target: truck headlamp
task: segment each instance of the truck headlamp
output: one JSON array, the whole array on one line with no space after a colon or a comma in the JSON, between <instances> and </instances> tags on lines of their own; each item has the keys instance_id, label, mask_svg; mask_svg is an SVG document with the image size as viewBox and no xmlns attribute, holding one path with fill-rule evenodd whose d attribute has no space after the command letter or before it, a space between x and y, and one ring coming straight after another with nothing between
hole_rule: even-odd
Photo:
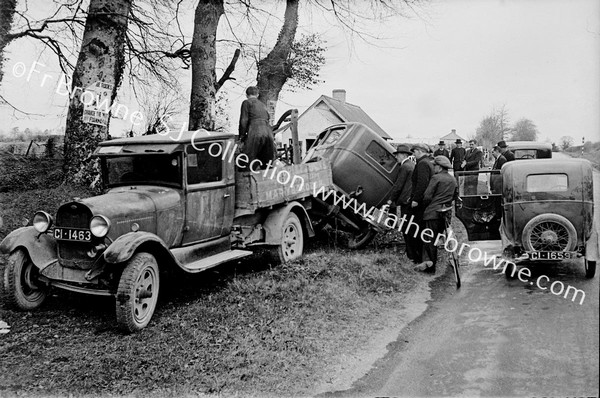
<instances>
[{"instance_id":1,"label":"truck headlamp","mask_svg":"<svg viewBox=\"0 0 600 398\"><path fill-rule=\"evenodd\" d=\"M110 227L110 222L105 216L99 215L93 217L90 222L90 230L92 234L96 237L101 238L107 235L109 231Z\"/></svg>"},{"instance_id":2,"label":"truck headlamp","mask_svg":"<svg viewBox=\"0 0 600 398\"><path fill-rule=\"evenodd\" d=\"M43 211L39 211L35 213L33 220L33 225L36 230L41 233L45 233L51 226L53 222L53 219L51 215Z\"/></svg>"}]
</instances>

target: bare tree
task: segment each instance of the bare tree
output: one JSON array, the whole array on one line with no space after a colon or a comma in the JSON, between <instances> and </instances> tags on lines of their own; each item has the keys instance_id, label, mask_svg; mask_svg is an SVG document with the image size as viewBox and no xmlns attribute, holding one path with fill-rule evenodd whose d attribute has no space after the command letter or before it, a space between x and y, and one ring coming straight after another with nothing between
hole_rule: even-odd
<instances>
[{"instance_id":1,"label":"bare tree","mask_svg":"<svg viewBox=\"0 0 600 398\"><path fill-rule=\"evenodd\" d=\"M508 113L504 105L498 110L495 109L486 117L481 121L479 126L476 131L475 138L478 142L478 144L487 147L493 147L499 140L504 140L507 133L511 131L509 123Z\"/></svg>"},{"instance_id":2,"label":"bare tree","mask_svg":"<svg viewBox=\"0 0 600 398\"><path fill-rule=\"evenodd\" d=\"M574 141L574 139L570 136L562 136L559 141L561 148L564 150L568 149L569 147L573 145Z\"/></svg>"},{"instance_id":3,"label":"bare tree","mask_svg":"<svg viewBox=\"0 0 600 398\"><path fill-rule=\"evenodd\" d=\"M95 162L89 162L90 156L99 142L108 139L108 120L84 121L84 107L94 101L95 94L85 90L99 83L102 88L109 90L109 101L105 103L104 111L111 111L106 107L112 105L122 78L125 60L124 53L128 19L133 0L91 0L78 59L73 73L71 89L72 96L69 107L65 132L64 157L64 170L68 179L76 182L91 183L98 174Z\"/></svg>"},{"instance_id":4,"label":"bare tree","mask_svg":"<svg viewBox=\"0 0 600 398\"><path fill-rule=\"evenodd\" d=\"M14 17L16 6L16 0L0 0L0 83L3 77L3 72L4 50L11 40L8 35L9 34Z\"/></svg>"}]
</instances>

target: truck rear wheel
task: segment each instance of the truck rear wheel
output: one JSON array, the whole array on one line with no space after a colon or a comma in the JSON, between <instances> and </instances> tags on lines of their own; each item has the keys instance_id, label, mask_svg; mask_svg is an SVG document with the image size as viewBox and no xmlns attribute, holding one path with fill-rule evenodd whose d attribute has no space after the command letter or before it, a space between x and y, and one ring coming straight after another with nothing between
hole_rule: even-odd
<instances>
[{"instance_id":1,"label":"truck rear wheel","mask_svg":"<svg viewBox=\"0 0 600 398\"><path fill-rule=\"evenodd\" d=\"M10 254L4 272L4 299L8 306L20 310L30 311L40 307L47 297L48 287L39 281L39 275L38 268L34 265L26 251L22 249L17 249Z\"/></svg>"},{"instance_id":2,"label":"truck rear wheel","mask_svg":"<svg viewBox=\"0 0 600 398\"><path fill-rule=\"evenodd\" d=\"M289 212L282 226L281 242L277 247L277 254L281 263L283 263L294 260L302 256L304 243L303 231L301 223L297 215L293 212Z\"/></svg>"},{"instance_id":3,"label":"truck rear wheel","mask_svg":"<svg viewBox=\"0 0 600 398\"><path fill-rule=\"evenodd\" d=\"M138 252L128 262L120 278L116 300L116 315L118 327L122 330L129 333L138 331L147 326L151 319L157 304L159 289L159 269L155 258L152 254L144 252Z\"/></svg>"}]
</instances>

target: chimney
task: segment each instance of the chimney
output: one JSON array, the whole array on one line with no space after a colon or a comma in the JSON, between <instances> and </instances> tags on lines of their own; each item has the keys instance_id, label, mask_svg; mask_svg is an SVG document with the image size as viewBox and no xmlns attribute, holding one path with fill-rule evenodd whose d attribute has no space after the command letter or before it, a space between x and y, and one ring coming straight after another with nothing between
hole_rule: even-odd
<instances>
[{"instance_id":1,"label":"chimney","mask_svg":"<svg viewBox=\"0 0 600 398\"><path fill-rule=\"evenodd\" d=\"M334 89L332 92L332 98L340 101L343 103L347 102L346 101L346 90L344 89Z\"/></svg>"},{"instance_id":2,"label":"chimney","mask_svg":"<svg viewBox=\"0 0 600 398\"><path fill-rule=\"evenodd\" d=\"M454 129L451 130L452 133L456 133L456 130Z\"/></svg>"}]
</instances>

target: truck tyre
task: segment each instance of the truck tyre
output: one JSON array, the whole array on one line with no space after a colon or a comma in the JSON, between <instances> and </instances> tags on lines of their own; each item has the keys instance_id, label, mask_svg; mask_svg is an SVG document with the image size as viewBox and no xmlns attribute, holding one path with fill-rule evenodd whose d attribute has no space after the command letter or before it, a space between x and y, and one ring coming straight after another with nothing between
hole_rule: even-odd
<instances>
[{"instance_id":1,"label":"truck tyre","mask_svg":"<svg viewBox=\"0 0 600 398\"><path fill-rule=\"evenodd\" d=\"M116 312L117 324L120 329L129 333L136 332L147 326L154 312L157 302L159 290L159 269L155 258L152 254L144 252L138 252L128 261L120 279L116 299Z\"/></svg>"},{"instance_id":2,"label":"truck tyre","mask_svg":"<svg viewBox=\"0 0 600 398\"><path fill-rule=\"evenodd\" d=\"M282 226L281 241L276 250L279 261L283 263L296 259L302 256L304 243L302 225L297 215L293 212L289 212Z\"/></svg>"},{"instance_id":3,"label":"truck tyre","mask_svg":"<svg viewBox=\"0 0 600 398\"><path fill-rule=\"evenodd\" d=\"M29 311L33 310L41 306L47 296L49 288L39 281L39 272L37 268L30 259L28 253L23 249L17 249L10 254L4 272L4 300L9 307L20 310Z\"/></svg>"},{"instance_id":4,"label":"truck tyre","mask_svg":"<svg viewBox=\"0 0 600 398\"><path fill-rule=\"evenodd\" d=\"M585 276L589 279L594 278L596 271L596 261L587 260L587 258L584 259L585 272Z\"/></svg>"},{"instance_id":5,"label":"truck tyre","mask_svg":"<svg viewBox=\"0 0 600 398\"><path fill-rule=\"evenodd\" d=\"M373 240L377 233L375 230L367 226L363 230L358 232L351 235L348 242L348 248L353 249L358 249L362 248L367 245Z\"/></svg>"},{"instance_id":6,"label":"truck tyre","mask_svg":"<svg viewBox=\"0 0 600 398\"><path fill-rule=\"evenodd\" d=\"M523 230L522 241L526 251L573 251L577 244L577 233L572 223L564 217L558 214L546 213L532 218L526 225Z\"/></svg>"}]
</instances>

